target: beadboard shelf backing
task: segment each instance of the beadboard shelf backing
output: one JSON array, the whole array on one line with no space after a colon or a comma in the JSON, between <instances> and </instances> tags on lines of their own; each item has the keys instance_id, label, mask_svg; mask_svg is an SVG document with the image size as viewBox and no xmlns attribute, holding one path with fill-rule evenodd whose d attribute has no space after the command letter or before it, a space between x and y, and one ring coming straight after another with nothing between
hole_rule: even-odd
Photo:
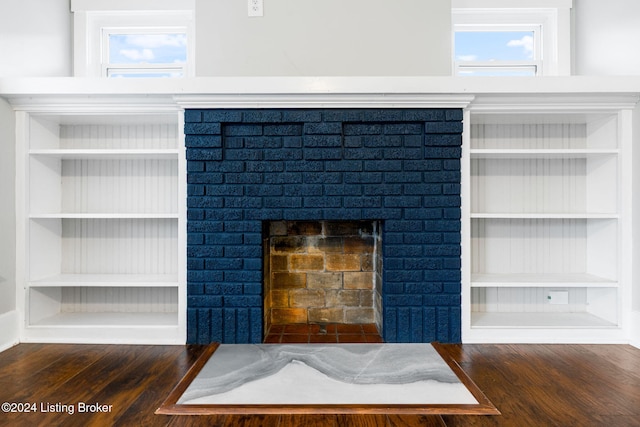
<instances>
[{"instance_id":1,"label":"beadboard shelf backing","mask_svg":"<svg viewBox=\"0 0 640 427\"><path fill-rule=\"evenodd\" d=\"M512 329L537 329L536 336L553 342L567 338L571 330L596 330L621 328L620 298L626 285L622 280L621 252L621 159L625 145L621 140L621 117L618 111L527 113L524 108L516 113L484 111L471 115L468 156L469 190L469 291L470 312L467 336L470 340L504 339ZM566 300L558 302L551 297L559 294L566 295ZM597 343L604 335L599 332L593 336Z\"/></svg>"},{"instance_id":2,"label":"beadboard shelf backing","mask_svg":"<svg viewBox=\"0 0 640 427\"><path fill-rule=\"evenodd\" d=\"M185 166L180 113L171 112L122 114L92 111L85 113L19 113L23 124L26 203L24 224L26 249L24 303L26 307L24 340L34 342L112 342L183 343L185 338L186 272L184 257L179 249L184 243ZM96 333L88 337L87 328L95 329Z\"/></svg>"}]
</instances>

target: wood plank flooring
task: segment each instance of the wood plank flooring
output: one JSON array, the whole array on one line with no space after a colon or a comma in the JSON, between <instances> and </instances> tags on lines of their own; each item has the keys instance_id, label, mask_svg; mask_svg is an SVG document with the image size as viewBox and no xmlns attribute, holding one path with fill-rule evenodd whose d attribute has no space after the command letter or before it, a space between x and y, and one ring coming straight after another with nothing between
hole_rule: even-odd
<instances>
[{"instance_id":1,"label":"wood plank flooring","mask_svg":"<svg viewBox=\"0 0 640 427\"><path fill-rule=\"evenodd\" d=\"M602 426L613 427L640 426L640 349L623 345L450 345L443 346L503 414L499 416L423 416L390 414L384 415L262 415L172 416L154 415L155 411L203 350L205 346L162 346L21 344L0 354L0 402L36 403L36 413L0 413L0 426L104 426L108 425L165 426L305 426L356 426L360 427L405 426L587 426ZM111 410L104 413L77 412L80 403L111 405ZM42 412L43 407L55 409L56 405L73 405L75 412Z\"/></svg>"}]
</instances>

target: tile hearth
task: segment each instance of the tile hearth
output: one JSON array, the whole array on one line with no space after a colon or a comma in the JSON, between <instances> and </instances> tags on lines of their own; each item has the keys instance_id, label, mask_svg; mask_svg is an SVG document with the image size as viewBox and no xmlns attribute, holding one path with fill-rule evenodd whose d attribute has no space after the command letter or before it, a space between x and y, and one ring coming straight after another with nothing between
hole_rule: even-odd
<instances>
[{"instance_id":1,"label":"tile hearth","mask_svg":"<svg viewBox=\"0 0 640 427\"><path fill-rule=\"evenodd\" d=\"M373 343L380 343L384 342L377 329L375 324L329 324L325 325L313 324L289 324L287 325L272 325L266 335L264 342L267 343Z\"/></svg>"}]
</instances>

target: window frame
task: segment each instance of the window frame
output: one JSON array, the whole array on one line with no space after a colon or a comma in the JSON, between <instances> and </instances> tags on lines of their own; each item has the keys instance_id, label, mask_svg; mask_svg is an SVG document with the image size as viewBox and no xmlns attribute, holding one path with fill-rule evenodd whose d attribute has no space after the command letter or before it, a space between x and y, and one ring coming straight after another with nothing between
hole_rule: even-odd
<instances>
[{"instance_id":1,"label":"window frame","mask_svg":"<svg viewBox=\"0 0 640 427\"><path fill-rule=\"evenodd\" d=\"M454 75L460 75L460 68L483 67L487 68L491 66L496 68L525 66L528 64L515 61L497 61L489 64L478 61L457 61L455 54L455 33L463 31L485 31L489 32L506 31L534 31L534 49L540 49L534 52L534 59L529 65L536 66L536 76L570 75L571 65L570 34L570 11L572 4L572 0L527 0L519 2L519 6L513 7L513 0L452 0L452 69ZM541 4L540 8L535 6Z\"/></svg>"},{"instance_id":2,"label":"window frame","mask_svg":"<svg viewBox=\"0 0 640 427\"><path fill-rule=\"evenodd\" d=\"M152 70L157 68L155 64L133 67L121 67L122 64L108 64L108 34L142 33L151 34L182 33L187 34L187 60L181 67L183 71L183 77L195 77L195 21L194 16L195 0L71 0L71 10L74 15L74 77L107 77L109 70L115 67L144 72L145 69ZM176 69L174 65L168 69Z\"/></svg>"}]
</instances>

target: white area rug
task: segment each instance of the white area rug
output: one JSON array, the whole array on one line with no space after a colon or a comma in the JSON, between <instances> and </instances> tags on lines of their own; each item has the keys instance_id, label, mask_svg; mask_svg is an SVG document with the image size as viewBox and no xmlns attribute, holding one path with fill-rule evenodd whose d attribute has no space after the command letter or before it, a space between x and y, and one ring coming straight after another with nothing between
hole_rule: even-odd
<instances>
[{"instance_id":1,"label":"white area rug","mask_svg":"<svg viewBox=\"0 0 640 427\"><path fill-rule=\"evenodd\" d=\"M432 344L223 344L212 346L205 356L207 360L199 360L158 411L164 414L228 413L319 412L347 413L351 412L454 413L479 414L498 413L494 408L454 361L445 361Z\"/></svg>"}]
</instances>

